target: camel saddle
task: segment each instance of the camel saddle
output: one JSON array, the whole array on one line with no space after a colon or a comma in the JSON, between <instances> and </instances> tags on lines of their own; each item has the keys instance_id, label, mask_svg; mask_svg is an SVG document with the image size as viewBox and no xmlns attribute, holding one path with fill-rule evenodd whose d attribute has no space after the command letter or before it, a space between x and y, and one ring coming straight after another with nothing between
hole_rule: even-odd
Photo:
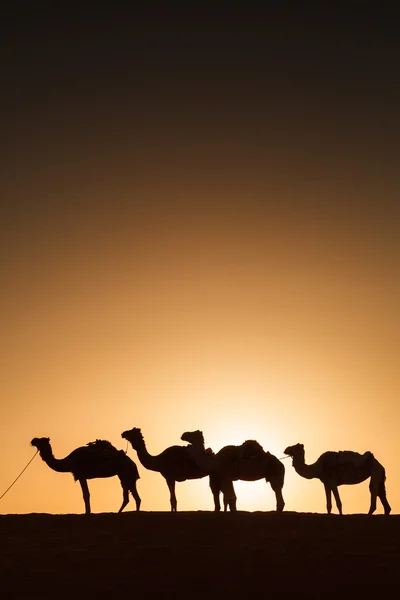
<instances>
[{"instance_id":1,"label":"camel saddle","mask_svg":"<svg viewBox=\"0 0 400 600\"><path fill-rule=\"evenodd\" d=\"M338 451L337 454L337 464L351 464L356 468L361 466L372 458L373 458L373 454L369 451L365 452L364 454L360 454L356 452L352 451Z\"/></svg>"}]
</instances>

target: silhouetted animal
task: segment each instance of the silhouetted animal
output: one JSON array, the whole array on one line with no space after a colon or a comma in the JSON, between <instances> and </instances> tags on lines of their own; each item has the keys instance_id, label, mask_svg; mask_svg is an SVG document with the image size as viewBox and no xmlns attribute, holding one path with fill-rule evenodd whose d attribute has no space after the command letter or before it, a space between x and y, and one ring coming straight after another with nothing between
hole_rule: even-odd
<instances>
[{"instance_id":1,"label":"silhouetted animal","mask_svg":"<svg viewBox=\"0 0 400 600\"><path fill-rule=\"evenodd\" d=\"M295 470L301 476L307 479L319 478L324 485L326 495L327 509L328 514L331 514L332 505L331 494L333 493L339 513L342 514L342 505L337 486L348 484L357 484L364 481L370 477L370 484L371 502L368 514L372 514L376 509L376 501L378 496L383 504L385 514L390 514L391 508L386 498L385 479L385 470L370 451L366 452L362 455L352 451L342 451L338 452L330 451L323 453L314 464L309 465L305 464L305 455L304 444L298 444L287 447L284 453L292 457Z\"/></svg>"},{"instance_id":2,"label":"silhouetted animal","mask_svg":"<svg viewBox=\"0 0 400 600\"><path fill-rule=\"evenodd\" d=\"M134 428L121 434L123 438L128 440L136 451L141 464L147 469L158 472L164 477L168 486L170 493L170 505L173 512L177 510L177 501L175 493L175 483L187 480L205 477L207 473L198 467L196 463L191 456L187 446L170 446L158 455L153 456L148 453L140 428Z\"/></svg>"},{"instance_id":3,"label":"silhouetted animal","mask_svg":"<svg viewBox=\"0 0 400 600\"><path fill-rule=\"evenodd\" d=\"M64 458L58 460L54 457L50 443L50 437L32 438L31 445L37 448L41 457L52 470L59 472L71 472L76 480L81 484L86 514L90 514L90 495L87 482L88 479L103 478L118 476L123 490L123 502L118 512L122 511L129 502L129 490L132 494L136 503L136 510L140 509L141 500L136 488L136 483L139 478L137 466L122 450L118 450L109 442L105 440L97 440L82 447L77 448Z\"/></svg>"},{"instance_id":4,"label":"silhouetted animal","mask_svg":"<svg viewBox=\"0 0 400 600\"><path fill-rule=\"evenodd\" d=\"M191 444L191 454L198 466L210 475L210 485L214 498L215 510L220 511L219 495L222 490L226 500L225 511L229 505L231 511L236 511L236 495L234 490L233 481L239 480L252 481L263 479L270 483L276 497L276 510L279 512L283 510L285 504L283 499L282 492L285 470L284 465L274 456L268 452L265 452L260 444L253 440L248 440L239 446L230 445L223 448L215 454L205 450L203 433L199 430L182 434L181 439Z\"/></svg>"}]
</instances>

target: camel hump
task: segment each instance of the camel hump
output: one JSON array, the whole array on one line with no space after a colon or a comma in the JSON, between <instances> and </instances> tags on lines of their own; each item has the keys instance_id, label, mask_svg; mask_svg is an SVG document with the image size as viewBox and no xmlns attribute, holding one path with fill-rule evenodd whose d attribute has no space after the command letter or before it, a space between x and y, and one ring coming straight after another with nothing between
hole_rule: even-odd
<instances>
[{"instance_id":1,"label":"camel hump","mask_svg":"<svg viewBox=\"0 0 400 600\"><path fill-rule=\"evenodd\" d=\"M356 467L360 467L365 463L367 463L374 459L374 455L369 451L368 451L363 454L358 453L353 451L339 451L338 454L338 464L350 463Z\"/></svg>"},{"instance_id":2,"label":"camel hump","mask_svg":"<svg viewBox=\"0 0 400 600\"><path fill-rule=\"evenodd\" d=\"M243 459L259 458L265 455L265 453L261 445L257 441L253 440L246 440L240 447L240 457Z\"/></svg>"},{"instance_id":3,"label":"camel hump","mask_svg":"<svg viewBox=\"0 0 400 600\"><path fill-rule=\"evenodd\" d=\"M104 450L119 452L110 442L106 440L96 439L97 440L88 443L86 446L92 450L99 451L106 451Z\"/></svg>"}]
</instances>

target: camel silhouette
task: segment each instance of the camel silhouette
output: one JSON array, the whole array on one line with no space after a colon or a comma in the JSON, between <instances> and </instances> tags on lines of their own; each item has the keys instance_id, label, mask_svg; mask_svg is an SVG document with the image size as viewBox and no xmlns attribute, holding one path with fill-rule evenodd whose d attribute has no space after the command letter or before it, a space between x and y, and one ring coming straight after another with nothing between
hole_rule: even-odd
<instances>
[{"instance_id":1,"label":"camel silhouette","mask_svg":"<svg viewBox=\"0 0 400 600\"><path fill-rule=\"evenodd\" d=\"M228 445L215 454L205 450L203 433L198 430L182 434L181 439L190 443L190 451L193 458L201 469L207 472L210 476L210 487L214 498L215 510L220 511L219 495L222 490L225 498L225 511L229 505L230 511L236 511L236 495L234 490L233 481L239 480L248 481L254 481L264 479L269 482L276 496L276 511L281 512L284 507L282 492L285 470L284 465L274 456L268 452L265 452L260 444L253 440L247 440L241 446Z\"/></svg>"},{"instance_id":2,"label":"camel silhouette","mask_svg":"<svg viewBox=\"0 0 400 600\"><path fill-rule=\"evenodd\" d=\"M175 484L186 480L204 478L208 473L200 468L191 457L187 446L172 446L167 448L158 455L152 456L148 453L140 427L122 432L121 436L130 442L138 457L141 463L146 469L158 472L164 477L168 486L170 494L170 504L172 513L177 510L177 501L175 491Z\"/></svg>"},{"instance_id":3,"label":"camel silhouette","mask_svg":"<svg viewBox=\"0 0 400 600\"><path fill-rule=\"evenodd\" d=\"M72 472L75 481L79 481L81 486L85 505L85 513L89 515L91 511L90 502L90 495L87 480L91 479L118 476L123 490L123 501L118 513L122 512L129 501L129 492L131 492L136 502L136 511L140 510L141 500L136 488L136 483L139 478L137 466L122 450L118 450L109 442L105 440L98 440L89 443L85 446L77 448L64 458L58 460L54 457L50 442L50 437L32 438L31 445L37 448L43 461L53 470L59 472Z\"/></svg>"},{"instance_id":4,"label":"camel silhouette","mask_svg":"<svg viewBox=\"0 0 400 600\"><path fill-rule=\"evenodd\" d=\"M305 464L305 452L303 444L298 443L285 449L284 453L292 458L292 464L298 474L307 479L318 478L323 484L325 489L328 515L332 509L331 493L333 493L339 514L342 514L342 505L337 486L349 484L358 484L370 478L370 486L371 502L368 514L372 514L376 510L377 496L381 501L386 515L390 514L391 508L386 497L385 478L385 470L371 452L366 452L362 455L352 451L328 451L322 454L315 463L309 465Z\"/></svg>"}]
</instances>

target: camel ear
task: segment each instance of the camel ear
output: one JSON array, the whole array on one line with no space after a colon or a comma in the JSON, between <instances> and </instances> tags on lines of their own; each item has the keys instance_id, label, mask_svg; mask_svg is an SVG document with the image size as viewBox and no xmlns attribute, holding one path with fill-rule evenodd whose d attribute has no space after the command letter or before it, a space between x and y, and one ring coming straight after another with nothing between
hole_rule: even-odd
<instances>
[{"instance_id":1,"label":"camel ear","mask_svg":"<svg viewBox=\"0 0 400 600\"><path fill-rule=\"evenodd\" d=\"M45 439L49 442L50 442L50 438L48 437L46 438Z\"/></svg>"}]
</instances>

